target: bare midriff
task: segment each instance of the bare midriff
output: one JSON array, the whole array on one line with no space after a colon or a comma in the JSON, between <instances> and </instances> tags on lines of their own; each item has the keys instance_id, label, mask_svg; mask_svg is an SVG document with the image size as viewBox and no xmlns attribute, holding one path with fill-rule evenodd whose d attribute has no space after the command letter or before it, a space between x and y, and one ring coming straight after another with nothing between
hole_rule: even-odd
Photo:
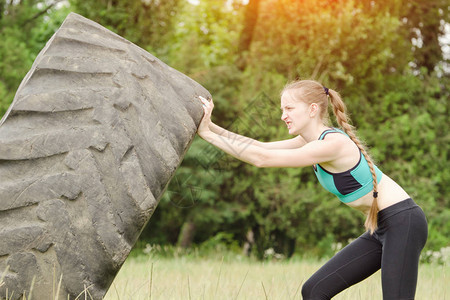
<instances>
[{"instance_id":1,"label":"bare midriff","mask_svg":"<svg viewBox=\"0 0 450 300\"><path fill-rule=\"evenodd\" d=\"M404 189L393 180L385 174L383 174L382 178L378 184L377 188L378 192L378 196L377 201L379 210L381 210L406 199L411 197L404 191ZM345 204L351 207L357 209L367 215L372 204L373 198L373 193L371 192L364 196L354 201Z\"/></svg>"}]
</instances>

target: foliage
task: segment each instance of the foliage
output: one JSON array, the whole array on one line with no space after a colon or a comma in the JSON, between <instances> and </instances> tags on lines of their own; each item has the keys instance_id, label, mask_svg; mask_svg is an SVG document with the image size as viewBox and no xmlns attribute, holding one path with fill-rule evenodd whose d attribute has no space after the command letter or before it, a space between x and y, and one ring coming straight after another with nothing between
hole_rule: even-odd
<instances>
[{"instance_id":1,"label":"foliage","mask_svg":"<svg viewBox=\"0 0 450 300\"><path fill-rule=\"evenodd\" d=\"M448 145L449 75L438 39L449 20L449 9L444 0L385 0L379 1L361 0L267 0L251 1L252 10L241 1L202 0L197 6L181 0L158 1L154 0L131 1L119 0L70 0L71 8L53 6L48 9L39 1L0 2L4 13L0 15L0 37L4 42L0 47L0 114L5 112L19 84L39 51L70 9L100 23L152 53L200 83L212 93L215 105L213 121L224 128L264 141L270 141L290 138L279 118L279 92L287 81L297 78L313 78L340 92L347 106L360 138L366 142L373 157L382 171L401 185L425 211L429 225L429 237L425 253L435 253L449 246L450 224ZM189 225L193 248L200 245L213 250L217 245L227 245L234 249L249 244L253 256L264 259L268 249L286 257L306 252L318 256L330 256L336 244L343 246L363 232L363 216L342 204L319 185L310 168L258 169L235 160L196 137L149 223L142 233L143 243L176 245L182 238L182 227Z\"/></svg>"},{"instance_id":2,"label":"foliage","mask_svg":"<svg viewBox=\"0 0 450 300\"><path fill-rule=\"evenodd\" d=\"M153 53L162 59L167 50L169 39L172 35L174 17L178 12L181 0L167 0L163 1L155 0L134 0L130 1L126 0L104 0L96 1L70 0L72 10L88 18L101 24L107 28L126 38L132 42Z\"/></svg>"},{"instance_id":3,"label":"foliage","mask_svg":"<svg viewBox=\"0 0 450 300\"><path fill-rule=\"evenodd\" d=\"M32 0L28 1L0 1L0 40L2 41L0 45L0 117L4 114L12 101L16 91L22 79L30 68L36 56L57 28L58 28L68 12L67 8L58 1L45 1Z\"/></svg>"}]
</instances>

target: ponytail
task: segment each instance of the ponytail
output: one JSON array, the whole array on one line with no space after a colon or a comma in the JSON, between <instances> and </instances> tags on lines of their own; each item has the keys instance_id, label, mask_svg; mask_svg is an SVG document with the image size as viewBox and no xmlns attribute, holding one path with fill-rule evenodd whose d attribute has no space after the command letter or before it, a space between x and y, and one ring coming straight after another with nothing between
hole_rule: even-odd
<instances>
[{"instance_id":1,"label":"ponytail","mask_svg":"<svg viewBox=\"0 0 450 300\"><path fill-rule=\"evenodd\" d=\"M370 231L370 234L374 234L373 233L377 227L377 219L378 207L377 198L378 194L377 189L377 179L374 167L374 164L371 158L367 152L364 146L356 136L353 130L355 128L349 124L349 119L346 112L346 107L339 94L335 91L331 89L326 89L325 92L330 98L333 111L337 121L340 126L347 134L351 139L358 147L361 151L368 163L373 179L373 201L365 222L365 228Z\"/></svg>"}]
</instances>

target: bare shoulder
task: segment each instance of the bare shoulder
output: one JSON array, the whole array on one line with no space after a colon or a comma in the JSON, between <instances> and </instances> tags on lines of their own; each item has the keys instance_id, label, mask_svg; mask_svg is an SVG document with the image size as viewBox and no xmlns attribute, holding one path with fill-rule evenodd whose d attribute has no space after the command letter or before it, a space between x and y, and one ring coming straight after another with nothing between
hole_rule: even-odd
<instances>
[{"instance_id":1,"label":"bare shoulder","mask_svg":"<svg viewBox=\"0 0 450 300\"><path fill-rule=\"evenodd\" d=\"M334 134L327 134L323 140L324 144L322 145L334 152L334 159L327 162L322 165L330 171L333 172L341 172L346 170L350 168L356 164L359 160L360 156L359 147L346 135L338 133Z\"/></svg>"},{"instance_id":2,"label":"bare shoulder","mask_svg":"<svg viewBox=\"0 0 450 300\"><path fill-rule=\"evenodd\" d=\"M354 142L348 136L341 133L330 133L325 136L323 140L326 144L330 145L339 146L339 148L346 147L352 147L352 148L356 146Z\"/></svg>"},{"instance_id":3,"label":"bare shoulder","mask_svg":"<svg viewBox=\"0 0 450 300\"><path fill-rule=\"evenodd\" d=\"M348 136L341 133L333 133L326 134L322 141L326 144L328 145L332 145L344 147L348 145L354 144L353 142Z\"/></svg>"}]
</instances>

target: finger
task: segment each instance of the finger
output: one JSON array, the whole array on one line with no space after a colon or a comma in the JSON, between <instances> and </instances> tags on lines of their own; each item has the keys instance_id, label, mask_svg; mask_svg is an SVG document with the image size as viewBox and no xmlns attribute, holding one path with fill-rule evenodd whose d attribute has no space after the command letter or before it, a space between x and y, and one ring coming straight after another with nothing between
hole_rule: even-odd
<instances>
[{"instance_id":1,"label":"finger","mask_svg":"<svg viewBox=\"0 0 450 300\"><path fill-rule=\"evenodd\" d=\"M205 107L206 106L205 101L206 99L201 96L198 96L198 97L202 102L202 106Z\"/></svg>"},{"instance_id":2,"label":"finger","mask_svg":"<svg viewBox=\"0 0 450 300\"><path fill-rule=\"evenodd\" d=\"M213 103L212 98L208 97L209 98L206 98L202 96L197 96L204 102L209 103Z\"/></svg>"}]
</instances>

